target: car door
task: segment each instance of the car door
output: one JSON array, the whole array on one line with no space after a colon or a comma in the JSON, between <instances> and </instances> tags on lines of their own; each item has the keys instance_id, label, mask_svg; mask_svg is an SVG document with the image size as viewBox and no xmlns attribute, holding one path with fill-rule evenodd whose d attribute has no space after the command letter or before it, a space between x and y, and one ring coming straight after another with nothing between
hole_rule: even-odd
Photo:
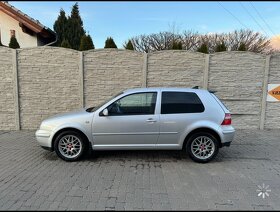
<instances>
[{"instance_id":1,"label":"car door","mask_svg":"<svg viewBox=\"0 0 280 212\"><path fill-rule=\"evenodd\" d=\"M133 148L139 148L152 147L156 145L159 134L159 114L156 114L157 99L158 95L157 92L139 92L126 95L115 101L106 108L108 111L108 115L104 116L101 111L99 114L95 114L93 120L92 131L94 146L94 148L110 148L114 149L127 147L128 149Z\"/></svg>"}]
</instances>

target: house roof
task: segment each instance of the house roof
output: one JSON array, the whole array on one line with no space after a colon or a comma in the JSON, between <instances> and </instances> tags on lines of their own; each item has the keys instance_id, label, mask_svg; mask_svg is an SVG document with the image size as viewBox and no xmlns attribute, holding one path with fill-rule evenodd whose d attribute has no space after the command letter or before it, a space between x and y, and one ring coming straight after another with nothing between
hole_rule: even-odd
<instances>
[{"instance_id":1,"label":"house roof","mask_svg":"<svg viewBox=\"0 0 280 212\"><path fill-rule=\"evenodd\" d=\"M16 8L5 1L0 1L0 11L2 11L16 20L20 22L19 23L20 27L25 28L27 28L40 35L44 38L54 38L54 41L56 37L56 33L49 28L40 23L39 21L32 18L26 14L22 12Z\"/></svg>"}]
</instances>

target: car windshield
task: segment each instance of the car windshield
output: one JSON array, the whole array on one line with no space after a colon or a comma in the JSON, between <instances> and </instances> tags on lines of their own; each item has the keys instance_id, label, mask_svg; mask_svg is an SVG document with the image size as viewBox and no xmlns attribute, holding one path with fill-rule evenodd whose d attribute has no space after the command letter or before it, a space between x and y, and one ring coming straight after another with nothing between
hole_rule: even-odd
<instances>
[{"instance_id":1,"label":"car windshield","mask_svg":"<svg viewBox=\"0 0 280 212\"><path fill-rule=\"evenodd\" d=\"M85 110L88 112L93 112L97 110L106 103L110 101L116 97L122 94L124 92L121 92L115 95L109 99L104 101L97 106L95 107L90 107Z\"/></svg>"}]
</instances>

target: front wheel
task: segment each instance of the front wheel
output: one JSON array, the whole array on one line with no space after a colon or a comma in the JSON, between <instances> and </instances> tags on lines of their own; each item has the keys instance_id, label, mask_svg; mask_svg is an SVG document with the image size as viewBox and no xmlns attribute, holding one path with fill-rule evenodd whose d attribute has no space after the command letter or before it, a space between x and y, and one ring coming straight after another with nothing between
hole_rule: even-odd
<instances>
[{"instance_id":1,"label":"front wheel","mask_svg":"<svg viewBox=\"0 0 280 212\"><path fill-rule=\"evenodd\" d=\"M66 161L76 161L80 159L84 154L87 147L85 139L78 133L74 131L66 131L64 132L63 132L55 139L54 144L54 149L57 155L61 158Z\"/></svg>"},{"instance_id":2,"label":"front wheel","mask_svg":"<svg viewBox=\"0 0 280 212\"><path fill-rule=\"evenodd\" d=\"M212 134L204 132L200 132L202 133L196 133L189 138L187 142L187 147L186 149L192 160L196 162L202 163L206 163L214 159L218 153L219 150L218 141Z\"/></svg>"}]
</instances>

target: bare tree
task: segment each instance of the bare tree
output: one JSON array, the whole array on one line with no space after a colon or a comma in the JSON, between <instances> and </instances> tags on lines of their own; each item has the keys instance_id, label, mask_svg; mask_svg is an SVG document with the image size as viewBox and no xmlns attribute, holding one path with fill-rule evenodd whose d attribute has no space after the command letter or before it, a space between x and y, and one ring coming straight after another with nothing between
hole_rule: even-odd
<instances>
[{"instance_id":1,"label":"bare tree","mask_svg":"<svg viewBox=\"0 0 280 212\"><path fill-rule=\"evenodd\" d=\"M147 35L143 35L137 36L131 39L131 40L136 51L144 52L161 51L159 50L171 49L174 41L177 42L181 41L180 36L181 35L170 33L172 32L160 32L156 34Z\"/></svg>"},{"instance_id":2,"label":"bare tree","mask_svg":"<svg viewBox=\"0 0 280 212\"><path fill-rule=\"evenodd\" d=\"M197 49L200 44L199 36L198 32L195 32L191 30L187 31L184 31L182 36L180 36L182 44L183 44L183 49L188 50L197 50Z\"/></svg>"},{"instance_id":3,"label":"bare tree","mask_svg":"<svg viewBox=\"0 0 280 212\"><path fill-rule=\"evenodd\" d=\"M270 40L258 32L254 32L250 30L238 30L240 31L235 30L235 31L228 34L229 46L230 50L233 51L237 51L242 42L243 43L244 43L247 50L249 51L261 53L269 53L273 51L273 50L270 44Z\"/></svg>"},{"instance_id":4,"label":"bare tree","mask_svg":"<svg viewBox=\"0 0 280 212\"><path fill-rule=\"evenodd\" d=\"M146 52L147 53L151 51L150 48L149 42L148 40L148 36L144 35L139 35L141 36L137 36L131 39L131 41L136 51L142 52Z\"/></svg>"},{"instance_id":5,"label":"bare tree","mask_svg":"<svg viewBox=\"0 0 280 212\"><path fill-rule=\"evenodd\" d=\"M209 54L215 52L215 47L223 42L226 46L228 51L237 51L241 44L245 46L247 51L267 54L275 51L270 44L270 40L261 34L261 33L250 30L244 30L236 30L232 32L226 33L218 33L200 34L197 32L191 30L185 31L181 34L168 31L150 34L151 35L142 35L131 38L131 40L136 51L145 52L150 52L171 49L174 42L182 42L183 49L191 51L196 51L203 43L206 44L209 50Z\"/></svg>"}]
</instances>

